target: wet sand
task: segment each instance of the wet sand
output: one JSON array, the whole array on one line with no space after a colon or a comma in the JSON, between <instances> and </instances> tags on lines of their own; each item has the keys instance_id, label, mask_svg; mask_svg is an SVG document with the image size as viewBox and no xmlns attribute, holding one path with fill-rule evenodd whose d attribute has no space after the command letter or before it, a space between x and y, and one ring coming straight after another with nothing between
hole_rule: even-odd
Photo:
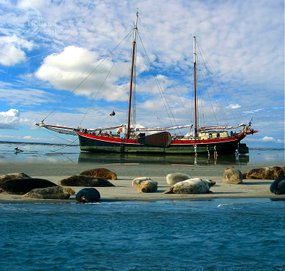
<instances>
[{"instance_id":1,"label":"wet sand","mask_svg":"<svg viewBox=\"0 0 285 271\"><path fill-rule=\"evenodd\" d=\"M44 164L42 163L26 163L0 163L0 175L18 172L22 172L34 177L44 178L58 184L63 179L78 174L84 170L95 168L104 167L116 172L118 176L118 180L111 181L116 187L97 187L96 189L100 192L102 201L122 201L126 200L135 201L178 200L205 200L219 198L263 198L280 199L285 200L285 195L275 195L270 192L269 188L272 180L259 180L247 179L243 180L243 184L236 185L222 183L222 178L224 169L229 166L223 165L185 165L179 164L163 165L153 164L127 163L107 164L99 163L87 164L51 163ZM216 185L211 188L212 193L206 194L163 194L170 186L166 183L165 178L168 173L180 172L188 174L193 177L197 177L210 179L216 182ZM139 193L132 186L132 180L137 177L143 177L141 176L149 177L158 182L158 191L155 193ZM17 201L33 201L32 199L24 198L19 195L13 195L4 193L0 193L0 201L10 202ZM238 169L243 173L251 169L270 165L262 165L235 165L234 167ZM83 187L72 187L77 193ZM75 200L73 195L67 202ZM45 202L50 200L41 200Z\"/></svg>"}]
</instances>

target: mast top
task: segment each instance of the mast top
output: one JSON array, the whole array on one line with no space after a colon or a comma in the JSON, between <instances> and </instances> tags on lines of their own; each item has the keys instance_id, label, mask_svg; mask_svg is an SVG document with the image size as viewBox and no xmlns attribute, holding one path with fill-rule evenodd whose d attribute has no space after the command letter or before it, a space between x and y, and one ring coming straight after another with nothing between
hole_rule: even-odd
<instances>
[{"instance_id":1,"label":"mast top","mask_svg":"<svg viewBox=\"0 0 285 271\"><path fill-rule=\"evenodd\" d=\"M136 42L136 38L138 29L137 25L138 23L138 18L139 14L137 10L136 14L136 18L133 31L133 42Z\"/></svg>"},{"instance_id":2,"label":"mast top","mask_svg":"<svg viewBox=\"0 0 285 271\"><path fill-rule=\"evenodd\" d=\"M197 63L197 59L196 44L196 36L193 36L193 63Z\"/></svg>"}]
</instances>

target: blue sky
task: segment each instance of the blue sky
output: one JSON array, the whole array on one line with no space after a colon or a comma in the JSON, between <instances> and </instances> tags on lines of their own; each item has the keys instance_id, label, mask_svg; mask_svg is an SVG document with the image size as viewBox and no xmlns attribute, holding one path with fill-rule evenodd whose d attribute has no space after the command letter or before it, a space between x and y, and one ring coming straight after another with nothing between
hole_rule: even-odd
<instances>
[{"instance_id":1,"label":"blue sky","mask_svg":"<svg viewBox=\"0 0 285 271\"><path fill-rule=\"evenodd\" d=\"M248 123L253 117L253 127L260 132L247 138L248 145L254 147L284 147L284 0L250 0L242 1L230 0L206 1L196 0L144 0L138 1L122 0L118 1L56 0L51 1L45 0L1 0L0 8L0 140L66 143L73 142L75 138L48 132L35 126L35 122L40 122L44 117L47 123L60 124L74 127L79 125L90 128L126 123L126 112L128 95L129 65L131 38L130 32L135 20L135 12L139 11L139 29L138 50L144 47L147 53L147 58L143 51L138 51L137 64L137 80L136 99L137 123L146 126L164 126L193 123L193 100L192 41L193 35L197 36L199 57L198 80L200 125L214 125ZM113 109L117 112L115 118L108 115ZM202 68L204 61L208 68ZM140 45L141 38L144 46Z\"/></svg>"}]
</instances>

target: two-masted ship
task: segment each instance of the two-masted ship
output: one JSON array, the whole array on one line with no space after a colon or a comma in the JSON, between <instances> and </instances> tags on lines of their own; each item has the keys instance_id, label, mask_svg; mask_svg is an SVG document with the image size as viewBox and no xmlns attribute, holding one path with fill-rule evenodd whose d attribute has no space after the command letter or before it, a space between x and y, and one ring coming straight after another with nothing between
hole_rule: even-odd
<instances>
[{"instance_id":1,"label":"two-masted ship","mask_svg":"<svg viewBox=\"0 0 285 271\"><path fill-rule=\"evenodd\" d=\"M129 86L128 113L127 124L108 127L102 127L91 129L77 127L73 128L64 126L46 124L42 122L35 124L41 127L61 133L74 135L78 136L81 151L94 152L122 153L165 154L191 154L206 153L233 154L237 151L247 153L247 147L240 143L247 135L258 132L251 128L251 123L234 126L217 126L199 127L197 113L198 108L197 95L197 64L196 37L193 38L193 49L194 105L194 124L159 128L161 127L151 128L142 128L131 126L132 104L134 83L136 48L137 43L138 19L138 12L133 30L132 52L131 63L131 70ZM179 136L171 132L180 129L189 129L185 135Z\"/></svg>"}]
</instances>

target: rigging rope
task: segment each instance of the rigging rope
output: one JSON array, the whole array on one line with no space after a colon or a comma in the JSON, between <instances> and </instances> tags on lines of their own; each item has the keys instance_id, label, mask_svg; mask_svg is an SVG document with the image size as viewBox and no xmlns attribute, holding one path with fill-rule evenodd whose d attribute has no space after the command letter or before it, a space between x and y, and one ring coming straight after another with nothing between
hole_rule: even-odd
<instances>
[{"instance_id":1,"label":"rigging rope","mask_svg":"<svg viewBox=\"0 0 285 271\"><path fill-rule=\"evenodd\" d=\"M199 45L198 47L199 53L203 62L203 64L205 68L206 71L203 70L203 71L205 78L207 77L214 78L214 74L218 74L217 70L213 67L209 61L206 61L206 58L204 53L201 47ZM212 102L213 98L211 99L207 87L206 89L206 93L208 97L212 108L213 114L213 116L218 126L220 122L221 124L221 118L219 118L217 117L217 113L215 109L215 107ZM211 87L215 90L221 92L225 95L226 92L224 88L221 84L217 85L212 82L209 81L210 84L211 82ZM223 113L225 114L219 114L223 116L223 123L227 123L229 121L228 118L228 111L227 111ZM239 121L236 116L231 115L230 118L234 118L236 123L239 123ZM217 82L216 80L215 83Z\"/></svg>"},{"instance_id":2,"label":"rigging rope","mask_svg":"<svg viewBox=\"0 0 285 271\"><path fill-rule=\"evenodd\" d=\"M73 93L80 88L83 84L83 83L87 81L90 77L97 69L97 68L105 62L106 58L104 59L99 60L98 64L82 79L76 87L71 90L71 93ZM126 36L122 39L121 40L110 52L111 55L113 55L113 52L120 46L122 42L128 38L132 32L132 30L130 30ZM47 116L43 118L42 122L43 122L52 114L57 110L55 109L54 109L46 115ZM96 97L99 90L98 89L95 93L95 97ZM83 118L84 119L88 111L89 110L87 110ZM62 98L62 101L66 99ZM82 119L80 123L82 123L83 120ZM108 77L109 75L111 73L108 73ZM103 84L105 82L104 80ZM102 87L103 83L101 86ZM113 65L112 66L113 68Z\"/></svg>"},{"instance_id":3,"label":"rigging rope","mask_svg":"<svg viewBox=\"0 0 285 271\"><path fill-rule=\"evenodd\" d=\"M163 103L163 105L169 118L172 125L177 125L176 119L175 118L165 97L164 97L162 89L156 77L155 78L155 82L156 82L159 93L160 96ZM139 39L142 45L142 46L144 53L149 65L151 65L151 62L149 57L147 53L141 37L139 31L138 33Z\"/></svg>"},{"instance_id":4,"label":"rigging rope","mask_svg":"<svg viewBox=\"0 0 285 271\"><path fill-rule=\"evenodd\" d=\"M53 132L49 132L51 131L47 129L44 130L48 133L49 133L54 136L60 139L64 140L68 142L72 142L69 144L72 144L79 139L78 138L77 136L75 139L76 140L71 141L67 139L65 138L67 137L62 137L57 134Z\"/></svg>"},{"instance_id":5,"label":"rigging rope","mask_svg":"<svg viewBox=\"0 0 285 271\"><path fill-rule=\"evenodd\" d=\"M161 88L157 78L155 78L159 91L159 93L162 99L164 108L166 109L166 112L173 126L177 126L177 122L171 110L171 107L169 106L167 101L165 97L162 92L162 88ZM140 35L140 33L138 33L139 37L140 40L146 56L149 66L151 62L146 52L146 50L142 41L142 39ZM183 108L187 108L188 109L184 102L184 101L182 98L182 96L178 95L178 97L177 97L180 101L182 105ZM141 21L140 25L144 25L143 24L142 20L143 16L140 16L139 19L140 23ZM159 121L161 120L161 116L160 115L156 117ZM174 88L173 89L175 93L177 93L179 92ZM181 130L183 129L178 129L182 135ZM192 106L192 110L194 107L195 106ZM193 90L193 86L192 84L192 88Z\"/></svg>"},{"instance_id":6,"label":"rigging rope","mask_svg":"<svg viewBox=\"0 0 285 271\"><path fill-rule=\"evenodd\" d=\"M101 84L95 93L92 98L93 98L93 104L95 103L95 99L94 99L97 95L102 89L105 83L109 77L109 74L110 76L112 70L115 65L116 64L112 62L112 66L111 68L108 72ZM110 52L110 55L113 55L115 50L120 46L122 42L128 39L132 33L132 29ZM94 108L89 107L89 109L86 109L85 113L84 113L82 118L80 122L81 125L82 123L86 117L89 111Z\"/></svg>"}]
</instances>

